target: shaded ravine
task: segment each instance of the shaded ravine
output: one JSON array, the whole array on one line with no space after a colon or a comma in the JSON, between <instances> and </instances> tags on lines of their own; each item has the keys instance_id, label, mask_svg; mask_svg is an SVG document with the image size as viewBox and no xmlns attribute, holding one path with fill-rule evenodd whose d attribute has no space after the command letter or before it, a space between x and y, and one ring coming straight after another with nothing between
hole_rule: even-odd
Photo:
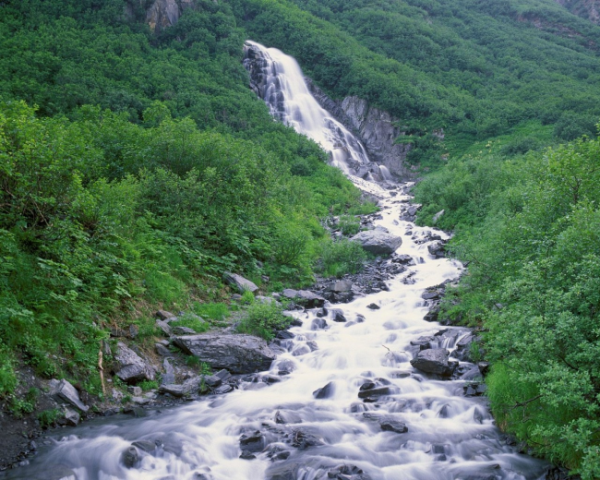
<instances>
[{"instance_id":1,"label":"shaded ravine","mask_svg":"<svg viewBox=\"0 0 600 480\"><path fill-rule=\"evenodd\" d=\"M495 426L484 397L465 397L463 387L479 374L476 366L462 360L452 377L428 376L413 368L410 361L422 347L445 348L453 355L458 355L456 344L470 332L463 328L444 328L423 320L428 308L422 297L425 289L458 277L463 269L459 262L429 255L432 232L446 240L447 235L400 219L406 212L410 198L404 185L382 187L368 180L381 179L355 139L343 144L346 133L342 130L336 141L324 135L321 144L332 153L332 160L360 186L380 196L381 215L374 225L404 239L396 253L413 258L405 270L387 282L387 289L331 308L292 312L302 324L290 329L293 338L278 341L280 353L268 372L248 377L238 390L224 396L215 396L166 412L139 419L117 418L96 421L73 429L33 460L31 465L8 473L10 479L143 480L316 480L329 478L361 480L442 480L543 479L547 464L516 452ZM303 133L305 118L310 118L313 131L318 132L320 119L305 111L311 99L297 96L291 86L286 93L297 102L296 124L288 122ZM289 109L278 88L286 78L278 78L270 94L279 101L283 113ZM278 52L252 43L252 48L288 62L293 60ZM275 61L265 65L275 77L283 73ZM419 337L433 337L419 342Z\"/></svg>"}]
</instances>

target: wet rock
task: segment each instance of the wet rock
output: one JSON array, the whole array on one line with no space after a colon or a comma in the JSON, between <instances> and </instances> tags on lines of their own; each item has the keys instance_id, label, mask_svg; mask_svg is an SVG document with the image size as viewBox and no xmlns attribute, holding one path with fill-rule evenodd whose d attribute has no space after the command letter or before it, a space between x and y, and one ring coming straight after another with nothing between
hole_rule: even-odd
<instances>
[{"instance_id":1,"label":"wet rock","mask_svg":"<svg viewBox=\"0 0 600 480\"><path fill-rule=\"evenodd\" d=\"M63 419L65 424L71 426L77 426L79 423L81 418L78 412L70 408L66 407L65 406L64 413L64 417Z\"/></svg>"},{"instance_id":2,"label":"wet rock","mask_svg":"<svg viewBox=\"0 0 600 480\"><path fill-rule=\"evenodd\" d=\"M172 384L160 385L158 390L160 394L169 394L177 398L182 398L190 395L198 391L199 386L201 382L195 383L188 382L180 385L176 384Z\"/></svg>"},{"instance_id":3,"label":"wet rock","mask_svg":"<svg viewBox=\"0 0 600 480\"><path fill-rule=\"evenodd\" d=\"M288 299L294 299L297 297L298 293L298 291L293 289L284 289L282 293L283 296Z\"/></svg>"},{"instance_id":4,"label":"wet rock","mask_svg":"<svg viewBox=\"0 0 600 480\"><path fill-rule=\"evenodd\" d=\"M214 394L218 395L225 394L230 392L234 389L232 385L228 384L225 384L218 387L214 390Z\"/></svg>"},{"instance_id":5,"label":"wet rock","mask_svg":"<svg viewBox=\"0 0 600 480\"><path fill-rule=\"evenodd\" d=\"M311 433L307 431L303 430L296 430L292 432L290 440L291 445L301 450L304 450L310 447L317 446L321 446L325 444L322 439Z\"/></svg>"},{"instance_id":6,"label":"wet rock","mask_svg":"<svg viewBox=\"0 0 600 480\"><path fill-rule=\"evenodd\" d=\"M300 356L305 355L312 352L309 346L305 344L299 344L291 352L293 356Z\"/></svg>"},{"instance_id":7,"label":"wet rock","mask_svg":"<svg viewBox=\"0 0 600 480\"><path fill-rule=\"evenodd\" d=\"M361 244L363 249L373 254L378 255L392 254L402 245L402 238L379 230L371 230L359 233L350 239L350 240Z\"/></svg>"},{"instance_id":8,"label":"wet rock","mask_svg":"<svg viewBox=\"0 0 600 480\"><path fill-rule=\"evenodd\" d=\"M572 476L567 469L560 467L550 467L546 473L544 479L547 480L579 480L582 478L578 476Z\"/></svg>"},{"instance_id":9,"label":"wet rock","mask_svg":"<svg viewBox=\"0 0 600 480\"><path fill-rule=\"evenodd\" d=\"M472 383L463 386L464 395L467 397L481 396L484 395L487 390L487 386L485 384L477 383Z\"/></svg>"},{"instance_id":10,"label":"wet rock","mask_svg":"<svg viewBox=\"0 0 600 480\"><path fill-rule=\"evenodd\" d=\"M386 418L380 419L380 426L382 431L388 431L401 434L409 431L405 423L394 419Z\"/></svg>"},{"instance_id":11,"label":"wet rock","mask_svg":"<svg viewBox=\"0 0 600 480\"><path fill-rule=\"evenodd\" d=\"M436 374L444 376L451 376L457 366L456 362L448 362L449 354L447 350L442 348L438 348L436 349L431 349L420 351L414 359L410 362L414 367L423 372Z\"/></svg>"},{"instance_id":12,"label":"wet rock","mask_svg":"<svg viewBox=\"0 0 600 480\"><path fill-rule=\"evenodd\" d=\"M462 361L471 361L470 353L471 349L471 344L476 341L477 337L474 335L467 335L456 343L456 348L453 355L457 358Z\"/></svg>"},{"instance_id":13,"label":"wet rock","mask_svg":"<svg viewBox=\"0 0 600 480\"><path fill-rule=\"evenodd\" d=\"M374 303L372 303L367 306L367 308L368 308L372 310L377 310L381 308L380 306Z\"/></svg>"},{"instance_id":14,"label":"wet rock","mask_svg":"<svg viewBox=\"0 0 600 480\"><path fill-rule=\"evenodd\" d=\"M204 382L208 387L213 388L219 387L222 384L223 380L219 377L215 375L210 375L212 376L208 376L204 377Z\"/></svg>"},{"instance_id":15,"label":"wet rock","mask_svg":"<svg viewBox=\"0 0 600 480\"><path fill-rule=\"evenodd\" d=\"M277 332L276 337L278 339L285 340L289 340L294 338L295 336L293 333L286 330L282 330Z\"/></svg>"},{"instance_id":16,"label":"wet rock","mask_svg":"<svg viewBox=\"0 0 600 480\"><path fill-rule=\"evenodd\" d=\"M490 365L490 363L488 362L478 362L477 366L481 374L485 376L486 375L489 373Z\"/></svg>"},{"instance_id":17,"label":"wet rock","mask_svg":"<svg viewBox=\"0 0 600 480\"><path fill-rule=\"evenodd\" d=\"M325 300L324 298L312 292L304 290L297 291L296 301L305 307L310 308L323 307Z\"/></svg>"},{"instance_id":18,"label":"wet rock","mask_svg":"<svg viewBox=\"0 0 600 480\"><path fill-rule=\"evenodd\" d=\"M250 452L246 450L242 450L242 452L239 457L241 459L247 460L251 460L256 459L256 456Z\"/></svg>"},{"instance_id":19,"label":"wet rock","mask_svg":"<svg viewBox=\"0 0 600 480\"><path fill-rule=\"evenodd\" d=\"M316 399L324 399L331 398L334 394L335 390L335 386L333 382L329 382L329 383L313 392L313 397Z\"/></svg>"},{"instance_id":20,"label":"wet rock","mask_svg":"<svg viewBox=\"0 0 600 480\"><path fill-rule=\"evenodd\" d=\"M151 455L154 455L157 449L157 446L156 442L145 440L140 440L132 443L132 445L140 450L145 452Z\"/></svg>"},{"instance_id":21,"label":"wet rock","mask_svg":"<svg viewBox=\"0 0 600 480\"><path fill-rule=\"evenodd\" d=\"M253 453L263 451L266 445L266 440L264 436L260 431L257 430L252 432L241 434L239 441L240 447L242 451Z\"/></svg>"},{"instance_id":22,"label":"wet rock","mask_svg":"<svg viewBox=\"0 0 600 480\"><path fill-rule=\"evenodd\" d=\"M310 340L306 342L306 345L310 348L311 352L317 351L319 348L318 349L318 345L315 340Z\"/></svg>"},{"instance_id":23,"label":"wet rock","mask_svg":"<svg viewBox=\"0 0 600 480\"><path fill-rule=\"evenodd\" d=\"M332 309L331 312L332 317L333 321L343 323L347 321L347 320L342 310L338 309Z\"/></svg>"},{"instance_id":24,"label":"wet rock","mask_svg":"<svg viewBox=\"0 0 600 480\"><path fill-rule=\"evenodd\" d=\"M361 389L358 394L358 397L362 399L373 398L377 398L386 395L394 394L391 388L387 386L382 387L369 388Z\"/></svg>"},{"instance_id":25,"label":"wet rock","mask_svg":"<svg viewBox=\"0 0 600 480\"><path fill-rule=\"evenodd\" d=\"M125 467L129 469L135 467L137 463L141 460L141 456L137 448L132 445L123 451L121 455L121 461Z\"/></svg>"},{"instance_id":26,"label":"wet rock","mask_svg":"<svg viewBox=\"0 0 600 480\"><path fill-rule=\"evenodd\" d=\"M484 423L483 422L484 417L481 411L477 408L476 407L473 413L473 418L476 423L480 424Z\"/></svg>"},{"instance_id":27,"label":"wet rock","mask_svg":"<svg viewBox=\"0 0 600 480\"><path fill-rule=\"evenodd\" d=\"M417 340L413 340L409 343L413 346L417 346L421 349L419 350L424 350L433 348L433 345L437 345L437 341L435 337L433 336L421 336Z\"/></svg>"},{"instance_id":28,"label":"wet rock","mask_svg":"<svg viewBox=\"0 0 600 480\"><path fill-rule=\"evenodd\" d=\"M137 354L120 341L117 346L117 353L114 358L116 363L116 376L121 380L127 383L135 383L144 380L154 380L154 372L150 366Z\"/></svg>"},{"instance_id":29,"label":"wet rock","mask_svg":"<svg viewBox=\"0 0 600 480\"><path fill-rule=\"evenodd\" d=\"M413 259L410 255L402 254L400 255L393 255L391 259L393 263L397 263L403 265L414 265L415 263Z\"/></svg>"},{"instance_id":30,"label":"wet rock","mask_svg":"<svg viewBox=\"0 0 600 480\"><path fill-rule=\"evenodd\" d=\"M324 329L327 327L327 323L325 319L323 318L314 318L311 324L311 330L317 330Z\"/></svg>"},{"instance_id":31,"label":"wet rock","mask_svg":"<svg viewBox=\"0 0 600 480\"><path fill-rule=\"evenodd\" d=\"M298 463L286 463L282 464L276 464L269 467L265 473L266 480L297 480L300 467Z\"/></svg>"},{"instance_id":32,"label":"wet rock","mask_svg":"<svg viewBox=\"0 0 600 480\"><path fill-rule=\"evenodd\" d=\"M336 293L348 292L352 290L353 283L351 281L347 280L338 280L332 285L331 290Z\"/></svg>"},{"instance_id":33,"label":"wet rock","mask_svg":"<svg viewBox=\"0 0 600 480\"><path fill-rule=\"evenodd\" d=\"M444 244L443 242L438 240L439 241L435 241L427 246L428 252L433 256L437 258L445 256L444 255Z\"/></svg>"},{"instance_id":34,"label":"wet rock","mask_svg":"<svg viewBox=\"0 0 600 480\"><path fill-rule=\"evenodd\" d=\"M225 369L231 373L242 374L268 370L272 362L276 357L275 353L268 347L265 340L250 335L238 334L234 335L230 334L219 335L205 334L206 335L183 336L174 338L174 343L186 353L196 356L202 361L207 363L214 369Z\"/></svg>"},{"instance_id":35,"label":"wet rock","mask_svg":"<svg viewBox=\"0 0 600 480\"><path fill-rule=\"evenodd\" d=\"M229 272L225 272L224 277L225 281L232 287L238 290L240 293L244 293L245 291L249 291L253 293L258 290L258 286L249 280L239 275Z\"/></svg>"},{"instance_id":36,"label":"wet rock","mask_svg":"<svg viewBox=\"0 0 600 480\"><path fill-rule=\"evenodd\" d=\"M202 473L196 472L192 477L192 479L190 480L212 480L213 478L212 476L206 473Z\"/></svg>"},{"instance_id":37,"label":"wet rock","mask_svg":"<svg viewBox=\"0 0 600 480\"><path fill-rule=\"evenodd\" d=\"M87 412L90 409L81 400L78 392L72 384L63 379L64 380L51 380L49 383L50 390L49 394L56 399L67 403L83 412Z\"/></svg>"},{"instance_id":38,"label":"wet rock","mask_svg":"<svg viewBox=\"0 0 600 480\"><path fill-rule=\"evenodd\" d=\"M272 461L285 460L290 456L291 452L285 449L278 445L269 445L267 451L267 455Z\"/></svg>"},{"instance_id":39,"label":"wet rock","mask_svg":"<svg viewBox=\"0 0 600 480\"><path fill-rule=\"evenodd\" d=\"M353 465L342 465L332 469L328 470L327 475L327 479L342 480L371 480L371 477L358 467Z\"/></svg>"},{"instance_id":40,"label":"wet rock","mask_svg":"<svg viewBox=\"0 0 600 480\"><path fill-rule=\"evenodd\" d=\"M297 413L290 411L284 411L278 410L275 415L275 422L278 424L297 424L302 423L302 419Z\"/></svg>"}]
</instances>

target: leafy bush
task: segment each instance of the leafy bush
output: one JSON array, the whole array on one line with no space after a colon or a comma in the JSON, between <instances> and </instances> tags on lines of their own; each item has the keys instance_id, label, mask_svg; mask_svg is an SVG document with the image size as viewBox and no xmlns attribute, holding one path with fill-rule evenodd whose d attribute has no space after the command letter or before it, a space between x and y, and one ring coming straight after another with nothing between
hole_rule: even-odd
<instances>
[{"instance_id":1,"label":"leafy bush","mask_svg":"<svg viewBox=\"0 0 600 480\"><path fill-rule=\"evenodd\" d=\"M341 215L339 221L339 227L343 235L347 236L351 236L357 234L360 230L360 219L350 215Z\"/></svg>"},{"instance_id":2,"label":"leafy bush","mask_svg":"<svg viewBox=\"0 0 600 480\"><path fill-rule=\"evenodd\" d=\"M274 302L255 302L251 304L245 312L237 328L237 332L255 335L261 337L268 341L273 339L276 331L288 328L292 319L282 314L282 307Z\"/></svg>"},{"instance_id":3,"label":"leafy bush","mask_svg":"<svg viewBox=\"0 0 600 480\"><path fill-rule=\"evenodd\" d=\"M210 323L206 322L199 318L194 314L186 313L179 319L170 323L172 327L178 326L190 328L197 333L202 333L207 331L211 328Z\"/></svg>"},{"instance_id":4,"label":"leafy bush","mask_svg":"<svg viewBox=\"0 0 600 480\"><path fill-rule=\"evenodd\" d=\"M326 241L321 244L319 260L315 266L316 271L325 276L333 276L340 277L349 273L357 273L361 271L368 256L362 247L358 243L345 239L340 239L336 241Z\"/></svg>"},{"instance_id":5,"label":"leafy bush","mask_svg":"<svg viewBox=\"0 0 600 480\"><path fill-rule=\"evenodd\" d=\"M194 312L198 315L205 319L213 321L223 321L230 315L229 308L226 303L202 303L194 302L193 307Z\"/></svg>"}]
</instances>

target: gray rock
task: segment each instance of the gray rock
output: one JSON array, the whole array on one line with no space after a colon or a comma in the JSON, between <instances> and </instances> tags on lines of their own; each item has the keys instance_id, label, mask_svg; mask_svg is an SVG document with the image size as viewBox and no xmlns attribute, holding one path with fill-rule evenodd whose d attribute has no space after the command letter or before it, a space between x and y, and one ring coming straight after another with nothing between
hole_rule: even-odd
<instances>
[{"instance_id":1,"label":"gray rock","mask_svg":"<svg viewBox=\"0 0 600 480\"><path fill-rule=\"evenodd\" d=\"M444 252L444 243L441 241L435 241L430 244L429 244L427 248L430 254L437 257L442 256L443 256Z\"/></svg>"},{"instance_id":2,"label":"gray rock","mask_svg":"<svg viewBox=\"0 0 600 480\"><path fill-rule=\"evenodd\" d=\"M388 431L401 434L408 432L408 428L404 423L394 419L388 418L383 418L380 422L380 426L382 431Z\"/></svg>"},{"instance_id":3,"label":"gray rock","mask_svg":"<svg viewBox=\"0 0 600 480\"><path fill-rule=\"evenodd\" d=\"M168 360L168 359L164 358L163 364L164 372L161 377L161 385L174 384L176 379L175 375L175 371Z\"/></svg>"},{"instance_id":4,"label":"gray rock","mask_svg":"<svg viewBox=\"0 0 600 480\"><path fill-rule=\"evenodd\" d=\"M451 376L457 366L456 362L448 362L449 354L445 348L438 348L436 349L430 349L421 351L416 355L418 356L409 362L417 369L427 373L431 373L446 376Z\"/></svg>"},{"instance_id":5,"label":"gray rock","mask_svg":"<svg viewBox=\"0 0 600 480\"><path fill-rule=\"evenodd\" d=\"M333 382L329 382L329 383L313 392L313 397L317 399L324 399L331 398L333 395L335 391L335 386Z\"/></svg>"},{"instance_id":6,"label":"gray rock","mask_svg":"<svg viewBox=\"0 0 600 480\"><path fill-rule=\"evenodd\" d=\"M188 380L181 385L173 384L167 384L159 386L159 393L163 394L167 393L175 397L180 398L191 395L198 392L201 382L201 377L195 377Z\"/></svg>"},{"instance_id":7,"label":"gray rock","mask_svg":"<svg viewBox=\"0 0 600 480\"><path fill-rule=\"evenodd\" d=\"M140 461L141 457L140 453L136 447L130 446L122 452L121 457L121 461L125 467L129 469L134 468L136 464Z\"/></svg>"},{"instance_id":8,"label":"gray rock","mask_svg":"<svg viewBox=\"0 0 600 480\"><path fill-rule=\"evenodd\" d=\"M141 396L143 392L141 387L133 386L129 386L127 389L128 393L132 394L134 396Z\"/></svg>"},{"instance_id":9,"label":"gray rock","mask_svg":"<svg viewBox=\"0 0 600 480\"><path fill-rule=\"evenodd\" d=\"M347 320L342 310L338 309L332 309L331 312L332 317L333 321L342 323L347 321Z\"/></svg>"},{"instance_id":10,"label":"gray rock","mask_svg":"<svg viewBox=\"0 0 600 480\"><path fill-rule=\"evenodd\" d=\"M327 323L325 319L323 318L314 318L311 324L311 330L317 330L324 329L327 327Z\"/></svg>"},{"instance_id":11,"label":"gray rock","mask_svg":"<svg viewBox=\"0 0 600 480\"><path fill-rule=\"evenodd\" d=\"M314 308L323 307L325 300L324 298L312 292L304 290L297 291L297 296L296 301L304 306L308 308Z\"/></svg>"},{"instance_id":12,"label":"gray rock","mask_svg":"<svg viewBox=\"0 0 600 480\"><path fill-rule=\"evenodd\" d=\"M119 342L117 348L117 353L114 358L117 365L116 370L116 374L118 378L127 383L135 383L146 379L149 380L154 380L154 372L150 366L148 366L144 360L132 350L127 347L124 343Z\"/></svg>"},{"instance_id":13,"label":"gray rock","mask_svg":"<svg viewBox=\"0 0 600 480\"><path fill-rule=\"evenodd\" d=\"M170 321L177 318L173 313L163 310L158 310L155 314L156 318L163 321Z\"/></svg>"},{"instance_id":14,"label":"gray rock","mask_svg":"<svg viewBox=\"0 0 600 480\"><path fill-rule=\"evenodd\" d=\"M67 425L73 426L77 426L79 423L81 418L79 414L74 410L70 408L66 407L65 406L64 413L64 419Z\"/></svg>"},{"instance_id":15,"label":"gray rock","mask_svg":"<svg viewBox=\"0 0 600 480\"><path fill-rule=\"evenodd\" d=\"M275 463L266 470L265 475L266 480L296 480L300 477L298 477L300 466L298 463Z\"/></svg>"},{"instance_id":16,"label":"gray rock","mask_svg":"<svg viewBox=\"0 0 600 480\"><path fill-rule=\"evenodd\" d=\"M74 471L66 467L59 465L50 465L44 467L43 477L36 477L31 480L72 480L76 478L76 475Z\"/></svg>"},{"instance_id":17,"label":"gray rock","mask_svg":"<svg viewBox=\"0 0 600 480\"><path fill-rule=\"evenodd\" d=\"M173 334L178 335L193 335L197 333L196 331L188 327L179 326L175 326L172 330Z\"/></svg>"},{"instance_id":18,"label":"gray rock","mask_svg":"<svg viewBox=\"0 0 600 480\"><path fill-rule=\"evenodd\" d=\"M268 370L272 362L276 357L275 353L268 347L266 341L255 336L240 334L236 335L228 334L220 335L205 334L201 335L175 337L174 343L186 353L196 356L202 361L207 363L214 369L225 369L234 374L242 374Z\"/></svg>"},{"instance_id":19,"label":"gray rock","mask_svg":"<svg viewBox=\"0 0 600 480\"><path fill-rule=\"evenodd\" d=\"M239 292L244 293L244 291L249 291L253 293L258 290L258 286L249 280L237 274L226 272L224 275L225 281L231 286L237 289Z\"/></svg>"},{"instance_id":20,"label":"gray rock","mask_svg":"<svg viewBox=\"0 0 600 480\"><path fill-rule=\"evenodd\" d=\"M282 411L278 410L275 415L275 422L279 424L297 424L302 423L302 419L297 413L290 411Z\"/></svg>"},{"instance_id":21,"label":"gray rock","mask_svg":"<svg viewBox=\"0 0 600 480\"><path fill-rule=\"evenodd\" d=\"M360 243L364 250L377 255L394 253L402 244L402 238L391 234L376 230L372 230L359 233L349 240Z\"/></svg>"},{"instance_id":22,"label":"gray rock","mask_svg":"<svg viewBox=\"0 0 600 480\"><path fill-rule=\"evenodd\" d=\"M286 298L290 299L294 299L298 296L298 292L297 290L289 289L285 289L282 293L282 295Z\"/></svg>"},{"instance_id":23,"label":"gray rock","mask_svg":"<svg viewBox=\"0 0 600 480\"><path fill-rule=\"evenodd\" d=\"M50 395L54 397L55 399L66 402L83 412L86 412L90 409L81 400L77 391L74 386L64 379L62 380L51 380L49 383L50 391Z\"/></svg>"},{"instance_id":24,"label":"gray rock","mask_svg":"<svg viewBox=\"0 0 600 480\"><path fill-rule=\"evenodd\" d=\"M158 355L165 357L172 357L173 355L167 347L160 343L156 343L155 346L155 350Z\"/></svg>"},{"instance_id":25,"label":"gray rock","mask_svg":"<svg viewBox=\"0 0 600 480\"><path fill-rule=\"evenodd\" d=\"M171 329L168 323L162 320L157 320L156 323L156 327L158 327L166 336L170 336L171 334Z\"/></svg>"},{"instance_id":26,"label":"gray rock","mask_svg":"<svg viewBox=\"0 0 600 480\"><path fill-rule=\"evenodd\" d=\"M337 292L337 293L351 291L353 284L351 281L347 280L339 280L334 283L332 287L332 291Z\"/></svg>"}]
</instances>

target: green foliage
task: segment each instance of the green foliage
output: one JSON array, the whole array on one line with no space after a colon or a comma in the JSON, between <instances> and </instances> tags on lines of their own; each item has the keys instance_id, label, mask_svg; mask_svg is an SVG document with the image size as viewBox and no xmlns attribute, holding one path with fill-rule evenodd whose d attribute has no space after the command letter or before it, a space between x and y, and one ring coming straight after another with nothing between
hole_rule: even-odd
<instances>
[{"instance_id":1,"label":"green foliage","mask_svg":"<svg viewBox=\"0 0 600 480\"><path fill-rule=\"evenodd\" d=\"M265 302L253 302L247 309L237 328L238 332L259 336L267 340L273 339L276 331L288 328L292 319L282 314L283 309L275 302Z\"/></svg>"},{"instance_id":2,"label":"green foliage","mask_svg":"<svg viewBox=\"0 0 600 480\"><path fill-rule=\"evenodd\" d=\"M194 302L193 307L193 311L198 315L207 320L212 321L220 322L226 319L230 314L228 305L224 303L202 303Z\"/></svg>"},{"instance_id":3,"label":"green foliage","mask_svg":"<svg viewBox=\"0 0 600 480\"><path fill-rule=\"evenodd\" d=\"M143 389L142 390L146 392L147 391L158 389L159 385L159 382L155 380L151 381L152 380L145 380L139 383L136 385Z\"/></svg>"},{"instance_id":4,"label":"green foliage","mask_svg":"<svg viewBox=\"0 0 600 480\"><path fill-rule=\"evenodd\" d=\"M12 394L17 386L17 378L15 373L11 356L5 349L0 349L0 398L2 398Z\"/></svg>"},{"instance_id":5,"label":"green foliage","mask_svg":"<svg viewBox=\"0 0 600 480\"><path fill-rule=\"evenodd\" d=\"M330 276L341 277L346 274L351 273L357 273L361 271L368 257L366 251L357 243L343 238L336 241L332 241L328 240L323 242L320 247L320 254L319 259L315 267L317 271L325 276Z\"/></svg>"},{"instance_id":6,"label":"green foliage","mask_svg":"<svg viewBox=\"0 0 600 480\"><path fill-rule=\"evenodd\" d=\"M442 208L447 211L440 221L457 232L451 247L459 257L469 262L469 267L458 288L448 291L444 313L466 323L483 325L486 357L494 365L488 380L492 408L501 425L554 461L571 467L586 480L598 477L600 372L600 316L600 191L597 187L600 177L600 139L582 140L541 152L531 152L517 159L503 161L492 155L450 161L447 168L426 179L418 188L418 199L429 204L422 209L425 218Z\"/></svg>"},{"instance_id":7,"label":"green foliage","mask_svg":"<svg viewBox=\"0 0 600 480\"><path fill-rule=\"evenodd\" d=\"M357 234L360 230L360 219L354 216L348 215L342 215L339 219L339 228L342 234L346 236L351 236Z\"/></svg>"},{"instance_id":8,"label":"green foliage","mask_svg":"<svg viewBox=\"0 0 600 480\"><path fill-rule=\"evenodd\" d=\"M62 413L59 409L49 409L41 411L36 415L42 429L46 429L54 426L61 417Z\"/></svg>"},{"instance_id":9,"label":"green foliage","mask_svg":"<svg viewBox=\"0 0 600 480\"><path fill-rule=\"evenodd\" d=\"M186 313L179 319L170 323L171 326L178 326L190 328L198 333L202 333L208 331L211 327L209 323L205 321L193 314Z\"/></svg>"},{"instance_id":10,"label":"green foliage","mask_svg":"<svg viewBox=\"0 0 600 480\"><path fill-rule=\"evenodd\" d=\"M242 297L240 301L240 303L247 305L251 305L254 303L255 299L253 293L248 290L245 290L242 295Z\"/></svg>"},{"instance_id":11,"label":"green foliage","mask_svg":"<svg viewBox=\"0 0 600 480\"><path fill-rule=\"evenodd\" d=\"M22 418L26 414L32 413L35 409L39 395L39 390L35 388L30 388L27 392L23 397L16 396L12 396L9 403L9 409L13 415L17 418Z\"/></svg>"}]
</instances>

